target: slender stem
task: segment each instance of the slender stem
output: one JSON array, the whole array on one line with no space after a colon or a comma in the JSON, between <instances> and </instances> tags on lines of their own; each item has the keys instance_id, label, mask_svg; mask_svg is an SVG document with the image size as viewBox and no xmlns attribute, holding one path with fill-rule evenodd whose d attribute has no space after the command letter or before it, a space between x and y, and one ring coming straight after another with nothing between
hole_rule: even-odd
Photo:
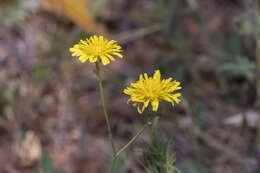
<instances>
[{"instance_id":1,"label":"slender stem","mask_svg":"<svg viewBox=\"0 0 260 173\"><path fill-rule=\"evenodd\" d=\"M105 103L104 99L104 95L102 81L101 77L100 72L99 62L97 60L96 65L97 73L99 85L100 91L100 95L103 109L105 117L106 123L107 128L108 130L110 141L112 146L113 156L114 158L116 155L116 149L112 134L112 130L111 129L109 120L107 112Z\"/></svg>"},{"instance_id":2,"label":"slender stem","mask_svg":"<svg viewBox=\"0 0 260 173\"><path fill-rule=\"evenodd\" d=\"M113 168L115 164L118 157L119 156L115 156L113 159L109 169L109 173L112 173Z\"/></svg>"},{"instance_id":3,"label":"slender stem","mask_svg":"<svg viewBox=\"0 0 260 173\"><path fill-rule=\"evenodd\" d=\"M149 120L150 122L153 117L151 116L145 124L137 133L125 146L118 151L116 155L117 157L124 151L132 144L136 141L136 140L148 126Z\"/></svg>"},{"instance_id":4,"label":"slender stem","mask_svg":"<svg viewBox=\"0 0 260 173\"><path fill-rule=\"evenodd\" d=\"M111 165L109 169L109 173L112 173L112 170L115 164L117 159L123 151L125 151L130 145L134 143L137 139L143 132L148 126L148 123L153 119L154 115L152 114L148 119L144 126L140 129L134 137L123 147L117 152L112 161Z\"/></svg>"}]
</instances>

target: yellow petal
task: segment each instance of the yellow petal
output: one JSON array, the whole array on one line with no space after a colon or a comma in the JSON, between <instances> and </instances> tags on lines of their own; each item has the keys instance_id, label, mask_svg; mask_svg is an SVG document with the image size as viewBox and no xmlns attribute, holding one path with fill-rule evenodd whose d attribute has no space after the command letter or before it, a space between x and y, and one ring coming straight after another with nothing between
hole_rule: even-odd
<instances>
[{"instance_id":1,"label":"yellow petal","mask_svg":"<svg viewBox=\"0 0 260 173\"><path fill-rule=\"evenodd\" d=\"M102 44L104 41L104 40L103 36L101 36L100 35L99 40Z\"/></svg>"},{"instance_id":2,"label":"yellow petal","mask_svg":"<svg viewBox=\"0 0 260 173\"><path fill-rule=\"evenodd\" d=\"M123 90L124 93L129 95L130 93L129 94L129 89L127 88Z\"/></svg>"},{"instance_id":3,"label":"yellow petal","mask_svg":"<svg viewBox=\"0 0 260 173\"><path fill-rule=\"evenodd\" d=\"M153 77L155 80L160 80L161 77L160 70L156 70Z\"/></svg>"},{"instance_id":4,"label":"yellow petal","mask_svg":"<svg viewBox=\"0 0 260 173\"><path fill-rule=\"evenodd\" d=\"M139 114L140 114L144 113L140 110L140 106L138 104L137 109Z\"/></svg>"},{"instance_id":5,"label":"yellow petal","mask_svg":"<svg viewBox=\"0 0 260 173\"><path fill-rule=\"evenodd\" d=\"M94 42L98 43L96 42L98 42L98 38L95 34L93 38Z\"/></svg>"},{"instance_id":6,"label":"yellow petal","mask_svg":"<svg viewBox=\"0 0 260 173\"><path fill-rule=\"evenodd\" d=\"M119 58L123 58L123 55L119 53L115 52L114 52L111 54L118 56Z\"/></svg>"},{"instance_id":7,"label":"yellow petal","mask_svg":"<svg viewBox=\"0 0 260 173\"><path fill-rule=\"evenodd\" d=\"M181 95L181 93L178 93L171 96L171 97L178 105L180 103L180 99L178 97L182 96Z\"/></svg>"},{"instance_id":8,"label":"yellow petal","mask_svg":"<svg viewBox=\"0 0 260 173\"><path fill-rule=\"evenodd\" d=\"M98 58L96 57L90 57L89 60L92 64L93 63L97 62Z\"/></svg>"},{"instance_id":9,"label":"yellow petal","mask_svg":"<svg viewBox=\"0 0 260 173\"><path fill-rule=\"evenodd\" d=\"M79 56L79 61L83 62L82 63L86 62L88 58L86 57L81 56L80 58Z\"/></svg>"},{"instance_id":10,"label":"yellow petal","mask_svg":"<svg viewBox=\"0 0 260 173\"><path fill-rule=\"evenodd\" d=\"M139 79L141 81L145 80L144 79L142 74L140 74Z\"/></svg>"},{"instance_id":11,"label":"yellow petal","mask_svg":"<svg viewBox=\"0 0 260 173\"><path fill-rule=\"evenodd\" d=\"M108 54L107 57L109 57L109 59L113 60L111 61L115 61L115 60L112 56Z\"/></svg>"},{"instance_id":12,"label":"yellow petal","mask_svg":"<svg viewBox=\"0 0 260 173\"><path fill-rule=\"evenodd\" d=\"M144 77L146 81L148 78L148 77L147 73L144 73Z\"/></svg>"},{"instance_id":13,"label":"yellow petal","mask_svg":"<svg viewBox=\"0 0 260 173\"><path fill-rule=\"evenodd\" d=\"M101 58L102 63L104 66L110 63L109 59L107 57L103 56Z\"/></svg>"},{"instance_id":14,"label":"yellow petal","mask_svg":"<svg viewBox=\"0 0 260 173\"><path fill-rule=\"evenodd\" d=\"M149 99L148 101L144 102L143 108L142 109L142 113L145 109L146 108L147 108L149 103Z\"/></svg>"},{"instance_id":15,"label":"yellow petal","mask_svg":"<svg viewBox=\"0 0 260 173\"><path fill-rule=\"evenodd\" d=\"M127 103L128 105L131 100L131 98L127 100Z\"/></svg>"},{"instance_id":16,"label":"yellow petal","mask_svg":"<svg viewBox=\"0 0 260 173\"><path fill-rule=\"evenodd\" d=\"M152 107L153 111L157 112L159 104L159 102L156 98L154 101L152 101L151 105L152 103Z\"/></svg>"}]
</instances>

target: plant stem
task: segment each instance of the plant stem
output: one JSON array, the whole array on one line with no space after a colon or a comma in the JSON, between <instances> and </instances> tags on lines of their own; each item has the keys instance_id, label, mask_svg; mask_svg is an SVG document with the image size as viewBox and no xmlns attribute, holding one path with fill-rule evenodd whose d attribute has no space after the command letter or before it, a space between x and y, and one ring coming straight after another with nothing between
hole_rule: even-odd
<instances>
[{"instance_id":1,"label":"plant stem","mask_svg":"<svg viewBox=\"0 0 260 173\"><path fill-rule=\"evenodd\" d=\"M132 139L121 149L117 152L116 156L118 156L124 151L133 143L136 141L136 140L148 126L149 121L151 121L153 117L154 116L150 116L146 123L145 124Z\"/></svg>"},{"instance_id":2,"label":"plant stem","mask_svg":"<svg viewBox=\"0 0 260 173\"><path fill-rule=\"evenodd\" d=\"M113 158L111 165L109 169L109 173L112 173L112 170L115 164L117 159L123 151L124 151L128 148L130 148L128 147L136 141L136 140L143 132L148 126L148 123L153 119L154 115L152 114L148 119L144 126L140 129L134 137L123 147L119 150Z\"/></svg>"},{"instance_id":3,"label":"plant stem","mask_svg":"<svg viewBox=\"0 0 260 173\"><path fill-rule=\"evenodd\" d=\"M113 168L115 164L118 157L119 156L115 156L114 158L113 156L113 159L109 169L109 173L112 173Z\"/></svg>"},{"instance_id":4,"label":"plant stem","mask_svg":"<svg viewBox=\"0 0 260 173\"><path fill-rule=\"evenodd\" d=\"M107 112L105 103L104 98L103 86L101 77L100 72L99 61L97 61L96 64L97 73L99 85L100 92L100 96L101 100L104 113L106 122L106 125L108 130L110 141L112 146L113 156L114 158L116 155L116 149L112 134L112 130L111 129L109 120Z\"/></svg>"}]
</instances>

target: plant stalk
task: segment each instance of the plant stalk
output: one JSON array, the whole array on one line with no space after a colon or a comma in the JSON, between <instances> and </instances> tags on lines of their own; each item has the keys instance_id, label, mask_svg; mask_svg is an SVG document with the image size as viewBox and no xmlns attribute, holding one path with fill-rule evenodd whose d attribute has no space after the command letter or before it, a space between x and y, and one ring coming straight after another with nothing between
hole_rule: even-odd
<instances>
[{"instance_id":1,"label":"plant stalk","mask_svg":"<svg viewBox=\"0 0 260 173\"><path fill-rule=\"evenodd\" d=\"M148 119L144 126L140 129L134 137L123 147L119 150L113 158L112 162L109 169L109 173L112 173L112 171L117 159L123 151L125 151L128 147L129 149L130 144L131 146L143 132L148 126L148 124L153 118L153 116L154 118L153 113Z\"/></svg>"},{"instance_id":2,"label":"plant stalk","mask_svg":"<svg viewBox=\"0 0 260 173\"><path fill-rule=\"evenodd\" d=\"M116 149L112 134L112 130L111 129L109 120L106 108L104 97L103 86L100 72L99 61L97 61L96 64L97 73L99 85L100 92L100 96L103 109L105 117L107 129L108 129L109 137L111 143L113 155L114 158L116 155Z\"/></svg>"}]
</instances>

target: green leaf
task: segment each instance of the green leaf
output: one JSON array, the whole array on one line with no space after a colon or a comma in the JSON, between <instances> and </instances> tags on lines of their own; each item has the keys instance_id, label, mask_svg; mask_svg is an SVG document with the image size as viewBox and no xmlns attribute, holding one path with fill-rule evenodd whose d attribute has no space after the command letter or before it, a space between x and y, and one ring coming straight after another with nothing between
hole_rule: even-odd
<instances>
[{"instance_id":1,"label":"green leaf","mask_svg":"<svg viewBox=\"0 0 260 173\"><path fill-rule=\"evenodd\" d=\"M155 117L154 122L153 120L152 135L152 144L149 145L147 151L145 151L144 156L147 165L146 170L147 173L176 173L179 171L178 170L175 166L175 155L171 150L172 142L171 138L168 142L165 142L161 141L158 137L158 132L157 134L158 128L158 123L159 117Z\"/></svg>"},{"instance_id":2,"label":"green leaf","mask_svg":"<svg viewBox=\"0 0 260 173\"><path fill-rule=\"evenodd\" d=\"M255 76L256 66L255 62L253 62L249 61L249 59L245 57L240 57L239 55L234 61L225 63L220 67L220 72L222 73L230 79L239 78L237 77L242 77L246 79L251 82L254 81Z\"/></svg>"},{"instance_id":3,"label":"green leaf","mask_svg":"<svg viewBox=\"0 0 260 173\"><path fill-rule=\"evenodd\" d=\"M43 152L42 158L42 162L43 172L46 173L54 173L56 172L54 166L53 167L53 162L49 154L47 153L49 152L44 151L46 152Z\"/></svg>"}]
</instances>

